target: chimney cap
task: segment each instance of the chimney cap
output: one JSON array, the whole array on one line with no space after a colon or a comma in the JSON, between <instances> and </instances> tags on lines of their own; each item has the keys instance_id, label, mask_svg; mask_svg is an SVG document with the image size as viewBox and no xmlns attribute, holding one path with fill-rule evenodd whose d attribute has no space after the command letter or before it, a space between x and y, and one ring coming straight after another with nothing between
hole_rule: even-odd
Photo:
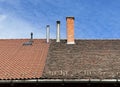
<instances>
[{"instance_id":1,"label":"chimney cap","mask_svg":"<svg viewBox=\"0 0 120 87\"><path fill-rule=\"evenodd\" d=\"M58 25L59 23L60 25L60 21L56 21Z\"/></svg>"},{"instance_id":2,"label":"chimney cap","mask_svg":"<svg viewBox=\"0 0 120 87\"><path fill-rule=\"evenodd\" d=\"M50 27L50 25L47 25L47 27Z\"/></svg>"},{"instance_id":3,"label":"chimney cap","mask_svg":"<svg viewBox=\"0 0 120 87\"><path fill-rule=\"evenodd\" d=\"M68 16L67 18L66 16L66 21L68 18L72 19L76 19L72 16Z\"/></svg>"},{"instance_id":4,"label":"chimney cap","mask_svg":"<svg viewBox=\"0 0 120 87\"><path fill-rule=\"evenodd\" d=\"M33 32L31 32L31 35L33 35Z\"/></svg>"}]
</instances>

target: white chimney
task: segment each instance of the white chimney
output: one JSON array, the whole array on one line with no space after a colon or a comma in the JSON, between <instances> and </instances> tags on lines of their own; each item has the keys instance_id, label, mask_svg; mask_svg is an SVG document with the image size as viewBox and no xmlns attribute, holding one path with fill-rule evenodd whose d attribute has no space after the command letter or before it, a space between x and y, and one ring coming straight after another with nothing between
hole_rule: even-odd
<instances>
[{"instance_id":1,"label":"white chimney","mask_svg":"<svg viewBox=\"0 0 120 87\"><path fill-rule=\"evenodd\" d=\"M47 25L46 28L46 35L47 43L49 43L50 35L50 25Z\"/></svg>"},{"instance_id":2,"label":"white chimney","mask_svg":"<svg viewBox=\"0 0 120 87\"><path fill-rule=\"evenodd\" d=\"M57 32L56 38L56 42L60 42L60 21L57 21L57 30L56 34Z\"/></svg>"}]
</instances>

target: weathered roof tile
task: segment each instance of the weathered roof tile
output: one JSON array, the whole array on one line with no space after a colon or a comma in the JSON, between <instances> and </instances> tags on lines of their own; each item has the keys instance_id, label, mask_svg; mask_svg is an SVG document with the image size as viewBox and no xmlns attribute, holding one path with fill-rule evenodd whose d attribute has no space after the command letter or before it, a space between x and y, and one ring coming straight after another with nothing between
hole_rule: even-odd
<instances>
[{"instance_id":1,"label":"weathered roof tile","mask_svg":"<svg viewBox=\"0 0 120 87\"><path fill-rule=\"evenodd\" d=\"M53 39L50 45L47 61L45 67L44 72L42 77L45 78L80 78L84 79L89 78L94 79L98 78L102 79L109 78L119 78L120 76L118 75L120 72L120 40L76 40L76 44L72 45L70 45L66 44L66 40L61 40L61 42L60 43L56 43Z\"/></svg>"}]
</instances>

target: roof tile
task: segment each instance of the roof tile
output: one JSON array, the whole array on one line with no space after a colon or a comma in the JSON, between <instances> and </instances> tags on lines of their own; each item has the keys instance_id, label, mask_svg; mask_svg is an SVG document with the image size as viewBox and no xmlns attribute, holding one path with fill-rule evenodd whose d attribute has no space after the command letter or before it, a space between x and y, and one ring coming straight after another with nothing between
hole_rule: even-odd
<instances>
[{"instance_id":1,"label":"roof tile","mask_svg":"<svg viewBox=\"0 0 120 87\"><path fill-rule=\"evenodd\" d=\"M42 74L45 63L48 49L49 45L50 44L48 44L44 41L46 40L34 39L33 45L29 46L23 46L22 44L25 42L30 41L27 39L10 39L12 40L8 39L9 40L5 39L7 40L0 40L0 79L21 79L19 78L23 79L26 78L24 79L31 78L39 78L43 75Z\"/></svg>"},{"instance_id":2,"label":"roof tile","mask_svg":"<svg viewBox=\"0 0 120 87\"><path fill-rule=\"evenodd\" d=\"M72 78L83 79L89 78L94 79L104 79L108 78L111 79L118 78L120 77L119 72L120 74L120 40L76 40L76 44L72 45L70 45L66 44L66 40L61 40L61 42L57 44L55 40L52 40L49 50L47 60L45 67L44 72L42 77L45 78L54 78L52 79L59 78L66 78L74 79Z\"/></svg>"}]
</instances>

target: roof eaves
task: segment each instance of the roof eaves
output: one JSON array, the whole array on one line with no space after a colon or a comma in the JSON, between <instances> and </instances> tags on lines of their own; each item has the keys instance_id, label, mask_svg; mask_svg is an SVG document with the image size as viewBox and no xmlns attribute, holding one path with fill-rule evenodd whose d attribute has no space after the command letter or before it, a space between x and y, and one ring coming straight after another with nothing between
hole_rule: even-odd
<instances>
[{"instance_id":1,"label":"roof eaves","mask_svg":"<svg viewBox=\"0 0 120 87\"><path fill-rule=\"evenodd\" d=\"M116 82L120 83L120 79L29 79L27 80L0 80L0 83L116 83Z\"/></svg>"}]
</instances>

